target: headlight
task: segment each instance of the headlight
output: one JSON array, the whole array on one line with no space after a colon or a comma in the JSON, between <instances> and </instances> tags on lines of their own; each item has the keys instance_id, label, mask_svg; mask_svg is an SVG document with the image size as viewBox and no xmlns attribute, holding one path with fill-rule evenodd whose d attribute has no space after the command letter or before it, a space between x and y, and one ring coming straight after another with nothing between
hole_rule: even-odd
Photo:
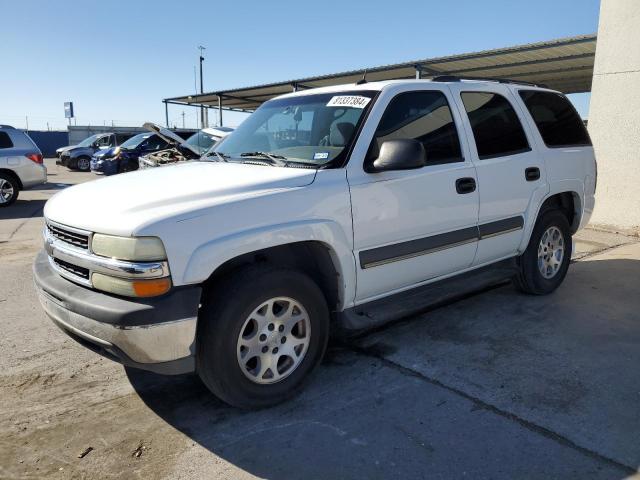
<instances>
[{"instance_id":1,"label":"headlight","mask_svg":"<svg viewBox=\"0 0 640 480\"><path fill-rule=\"evenodd\" d=\"M162 241L156 237L121 237L94 233L91 246L92 251L97 255L114 258L121 260L136 261L157 261L166 259L166 253Z\"/></svg>"},{"instance_id":2,"label":"headlight","mask_svg":"<svg viewBox=\"0 0 640 480\"><path fill-rule=\"evenodd\" d=\"M96 289L122 296L133 297L151 297L161 295L169 291L171 287L171 282L170 278L166 277L156 279L140 280L132 280L114 277L98 273L92 273L92 284Z\"/></svg>"}]
</instances>

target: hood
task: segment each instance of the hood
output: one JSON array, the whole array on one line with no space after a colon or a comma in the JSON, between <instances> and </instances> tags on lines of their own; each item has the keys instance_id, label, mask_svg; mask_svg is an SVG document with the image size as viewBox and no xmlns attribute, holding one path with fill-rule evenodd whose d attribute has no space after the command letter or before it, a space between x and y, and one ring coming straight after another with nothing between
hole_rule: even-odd
<instances>
[{"instance_id":1,"label":"hood","mask_svg":"<svg viewBox=\"0 0 640 480\"><path fill-rule=\"evenodd\" d=\"M71 145L69 146L61 147L57 149L56 148L56 153L62 153L72 149L76 148L77 145Z\"/></svg>"},{"instance_id":2,"label":"hood","mask_svg":"<svg viewBox=\"0 0 640 480\"><path fill-rule=\"evenodd\" d=\"M183 148L187 149L194 153L198 158L202 154L189 145L185 143L185 140L169 130L156 124L149 122L143 124L143 127L155 133L166 141L173 146L179 146Z\"/></svg>"},{"instance_id":3,"label":"hood","mask_svg":"<svg viewBox=\"0 0 640 480\"><path fill-rule=\"evenodd\" d=\"M275 167L235 163L207 162L187 162L161 168L146 169L84 183L65 189L51 198L45 205L45 217L62 224L86 230L117 235L135 235L148 225L171 218L177 221L201 215L206 209L251 197L276 193L281 190L302 187L313 182L317 171L309 169Z\"/></svg>"}]
</instances>

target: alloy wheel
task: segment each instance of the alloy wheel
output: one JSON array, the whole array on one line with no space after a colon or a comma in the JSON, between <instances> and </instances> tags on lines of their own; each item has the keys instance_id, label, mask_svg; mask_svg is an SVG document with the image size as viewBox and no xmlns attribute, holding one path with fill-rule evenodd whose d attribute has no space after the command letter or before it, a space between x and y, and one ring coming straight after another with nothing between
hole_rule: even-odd
<instances>
[{"instance_id":1,"label":"alloy wheel","mask_svg":"<svg viewBox=\"0 0 640 480\"><path fill-rule=\"evenodd\" d=\"M279 382L294 372L302 362L307 352L310 342L311 326L308 313L300 302L288 297L275 297L264 302L253 311L245 321L241 329L237 343L237 360L244 375L253 382L259 384L270 384Z\"/></svg>"},{"instance_id":2,"label":"alloy wheel","mask_svg":"<svg viewBox=\"0 0 640 480\"><path fill-rule=\"evenodd\" d=\"M78 158L77 165L78 169L82 171L86 171L90 170L90 162L88 159L84 158L80 158L79 160Z\"/></svg>"},{"instance_id":3,"label":"alloy wheel","mask_svg":"<svg viewBox=\"0 0 640 480\"><path fill-rule=\"evenodd\" d=\"M542 235L538 248L538 267L540 272L545 279L550 279L554 277L560 269L564 258L565 248L564 238L559 228L555 226L551 226Z\"/></svg>"},{"instance_id":4,"label":"alloy wheel","mask_svg":"<svg viewBox=\"0 0 640 480\"><path fill-rule=\"evenodd\" d=\"M8 203L13 198L14 192L14 188L12 183L4 178L0 178L0 204Z\"/></svg>"}]
</instances>

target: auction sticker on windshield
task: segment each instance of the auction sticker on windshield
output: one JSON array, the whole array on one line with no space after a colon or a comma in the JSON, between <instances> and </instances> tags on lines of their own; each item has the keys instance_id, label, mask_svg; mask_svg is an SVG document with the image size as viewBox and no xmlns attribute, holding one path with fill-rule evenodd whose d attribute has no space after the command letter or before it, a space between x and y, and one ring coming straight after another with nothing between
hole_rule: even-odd
<instances>
[{"instance_id":1,"label":"auction sticker on windshield","mask_svg":"<svg viewBox=\"0 0 640 480\"><path fill-rule=\"evenodd\" d=\"M371 99L367 97L361 96L349 96L345 95L343 96L335 96L330 99L326 106L331 107L347 107L358 108L362 109L368 104Z\"/></svg>"}]
</instances>

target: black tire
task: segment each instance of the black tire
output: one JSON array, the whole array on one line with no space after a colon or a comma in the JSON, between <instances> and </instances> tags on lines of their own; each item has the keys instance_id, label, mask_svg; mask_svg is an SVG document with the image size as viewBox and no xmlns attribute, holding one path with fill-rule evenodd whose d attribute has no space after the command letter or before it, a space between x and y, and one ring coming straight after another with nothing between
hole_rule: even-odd
<instances>
[{"instance_id":1,"label":"black tire","mask_svg":"<svg viewBox=\"0 0 640 480\"><path fill-rule=\"evenodd\" d=\"M519 257L517 262L519 271L514 280L516 287L521 291L529 294L540 295L549 294L559 287L566 275L569 267L572 253L572 233L565 213L556 209L544 211L540 214L532 233L528 246L524 253ZM544 234L550 227L555 227L561 232L564 243L564 251L562 260L558 269L551 278L545 278L538 265L538 248Z\"/></svg>"},{"instance_id":2,"label":"black tire","mask_svg":"<svg viewBox=\"0 0 640 480\"><path fill-rule=\"evenodd\" d=\"M329 312L323 293L313 280L299 271L268 266L251 266L238 271L213 287L204 296L202 309L200 314L196 344L196 366L198 374L206 386L219 398L230 405L245 409L257 409L277 404L297 394L314 369L319 365L325 352L329 334ZM292 372L277 383L259 384L247 378L237 358L238 339L245 322L256 308L268 300L276 297L289 297L300 303L308 313L310 324L310 340L304 357Z\"/></svg>"},{"instance_id":3,"label":"black tire","mask_svg":"<svg viewBox=\"0 0 640 480\"><path fill-rule=\"evenodd\" d=\"M10 188L14 192L9 197L5 199L5 197L0 198L0 208L9 206L13 204L17 199L19 195L20 189L20 185L17 179L13 174L5 172L0 172L0 188L5 185L5 192L8 192ZM0 191L0 195L2 194Z\"/></svg>"},{"instance_id":4,"label":"black tire","mask_svg":"<svg viewBox=\"0 0 640 480\"><path fill-rule=\"evenodd\" d=\"M77 159L75 163L75 169L76 169L83 172L89 172L90 170L90 158L85 156L82 156Z\"/></svg>"}]
</instances>

